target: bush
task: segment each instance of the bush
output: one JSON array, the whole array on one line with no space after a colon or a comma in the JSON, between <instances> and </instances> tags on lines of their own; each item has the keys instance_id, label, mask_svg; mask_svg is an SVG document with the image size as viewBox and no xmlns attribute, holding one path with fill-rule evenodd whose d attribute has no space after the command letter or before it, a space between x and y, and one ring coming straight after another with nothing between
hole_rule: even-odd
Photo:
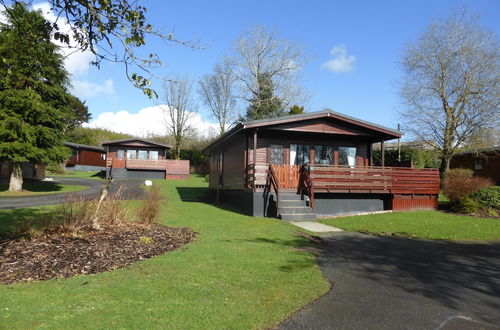
<instances>
[{"instance_id":1,"label":"bush","mask_svg":"<svg viewBox=\"0 0 500 330\"><path fill-rule=\"evenodd\" d=\"M467 214L471 215L479 213L482 209L483 208L481 204L474 200L473 198L465 196L460 198L454 202L453 209L455 212L463 214Z\"/></svg>"},{"instance_id":2,"label":"bush","mask_svg":"<svg viewBox=\"0 0 500 330\"><path fill-rule=\"evenodd\" d=\"M473 193L472 193L471 197L476 201L486 207L492 207L490 208L500 209L500 186L489 186L491 187L486 187L479 190Z\"/></svg>"},{"instance_id":3,"label":"bush","mask_svg":"<svg viewBox=\"0 0 500 330\"><path fill-rule=\"evenodd\" d=\"M451 201L456 201L462 197L467 196L476 191L482 188L493 185L493 183L490 179L481 177L473 177L473 171L469 169L449 169L446 173L443 185L444 191L445 193Z\"/></svg>"},{"instance_id":4,"label":"bush","mask_svg":"<svg viewBox=\"0 0 500 330\"><path fill-rule=\"evenodd\" d=\"M160 212L162 196L160 191L157 186L152 186L145 189L145 195L144 199L141 203L137 211L138 219L139 217L139 222L147 224L152 224L157 218Z\"/></svg>"},{"instance_id":5,"label":"bush","mask_svg":"<svg viewBox=\"0 0 500 330\"><path fill-rule=\"evenodd\" d=\"M46 166L46 170L47 174L65 174L66 172L64 164L51 164Z\"/></svg>"}]
</instances>

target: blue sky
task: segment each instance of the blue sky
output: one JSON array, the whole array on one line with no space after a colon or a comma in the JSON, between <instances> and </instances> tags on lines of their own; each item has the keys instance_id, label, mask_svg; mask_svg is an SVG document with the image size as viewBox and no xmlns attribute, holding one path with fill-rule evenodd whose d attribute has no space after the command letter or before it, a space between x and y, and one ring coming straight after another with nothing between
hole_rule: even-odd
<instances>
[{"instance_id":1,"label":"blue sky","mask_svg":"<svg viewBox=\"0 0 500 330\"><path fill-rule=\"evenodd\" d=\"M195 80L211 70L214 64L225 54L229 52L233 41L253 23L276 27L282 37L296 40L305 45L307 54L314 59L303 69L303 86L312 96L306 107L307 112L327 108L390 127L396 127L398 120L397 110L400 103L397 94L397 82L401 72L398 61L406 44L416 39L433 20L450 14L453 10L466 6L471 13L480 13L480 24L496 32L500 33L500 0L450 1L279 1L157 1L149 0L140 2L148 8L149 17L153 25L167 32L174 30L177 38L183 40L198 40L207 49L195 50L150 39L147 50L158 53L166 64L157 74L185 73ZM75 92L85 99L94 118L94 126L114 125L122 130L128 130L121 122L129 121L132 126L143 119L137 115L140 110L162 102L150 100L139 91L134 89L125 78L122 65L117 64L106 64L99 70L84 65L83 58L76 64L78 74L74 74ZM346 58L351 57L352 71L337 73L324 69L323 64L333 58L329 51L343 44ZM199 112L203 121L212 121L200 102ZM115 114L122 110L120 121Z\"/></svg>"}]
</instances>

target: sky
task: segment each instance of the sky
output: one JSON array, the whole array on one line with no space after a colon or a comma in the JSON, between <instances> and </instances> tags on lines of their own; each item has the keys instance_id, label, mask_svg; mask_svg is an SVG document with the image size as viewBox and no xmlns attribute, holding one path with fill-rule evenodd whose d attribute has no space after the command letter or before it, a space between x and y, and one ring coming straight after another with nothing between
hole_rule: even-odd
<instances>
[{"instance_id":1,"label":"sky","mask_svg":"<svg viewBox=\"0 0 500 330\"><path fill-rule=\"evenodd\" d=\"M351 1L231 1L158 1L148 0L139 2L148 9L149 23L167 33L174 32L175 38L186 41L198 41L204 49L193 49L169 43L153 38L148 39L146 50L160 55L165 66L155 72L160 76L186 74L196 82L203 74L210 73L214 65L225 55L230 54L233 41L251 26L256 24L277 28L280 37L297 41L304 45L306 54L312 59L301 71L301 86L312 96L305 105L306 111L317 111L327 108L395 129L400 120L398 112L402 105L397 94L398 81L401 77L400 61L405 45L417 39L427 26L437 19L448 16L454 11L465 7L472 13L481 15L478 23L500 35L500 0L485 0ZM67 67L71 74L74 94L86 101L93 118L88 126L106 128L144 137L153 134L164 134L160 81L153 82L153 86L160 92L159 100L150 100L141 91L134 88L126 78L123 65L106 63L99 69L87 64L92 58L87 54L75 54L67 59ZM198 101L198 111L194 126L205 134L216 126L207 109ZM50 10L46 2L37 2L34 7L41 8L46 14Z\"/></svg>"}]
</instances>

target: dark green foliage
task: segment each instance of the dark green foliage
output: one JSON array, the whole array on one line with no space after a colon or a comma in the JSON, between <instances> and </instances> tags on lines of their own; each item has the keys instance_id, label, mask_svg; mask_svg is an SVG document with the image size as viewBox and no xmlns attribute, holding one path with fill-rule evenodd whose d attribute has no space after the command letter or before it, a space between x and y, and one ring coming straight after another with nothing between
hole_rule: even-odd
<instances>
[{"instance_id":1,"label":"dark green foliage","mask_svg":"<svg viewBox=\"0 0 500 330\"><path fill-rule=\"evenodd\" d=\"M500 186L489 186L491 187L486 187L479 190L471 194L471 197L476 201L482 205L488 207L495 208L500 210Z\"/></svg>"},{"instance_id":2,"label":"dark green foliage","mask_svg":"<svg viewBox=\"0 0 500 330\"><path fill-rule=\"evenodd\" d=\"M203 164L207 158L207 156L200 151L202 150L196 149L182 149L180 152L180 159L187 160L189 160L191 166L198 166Z\"/></svg>"},{"instance_id":3,"label":"dark green foliage","mask_svg":"<svg viewBox=\"0 0 500 330\"><path fill-rule=\"evenodd\" d=\"M272 81L272 78L269 74L266 73L259 75L258 80L259 88L258 93L254 95L250 105L247 110L246 119L252 120L279 117L286 114L281 100L274 93L274 85Z\"/></svg>"},{"instance_id":4,"label":"dark green foliage","mask_svg":"<svg viewBox=\"0 0 500 330\"><path fill-rule=\"evenodd\" d=\"M100 146L101 143L105 141L127 138L132 137L127 134L114 132L106 129L94 128L77 127L67 133L66 137L66 141L69 142L77 143L94 146Z\"/></svg>"},{"instance_id":5,"label":"dark green foliage","mask_svg":"<svg viewBox=\"0 0 500 330\"><path fill-rule=\"evenodd\" d=\"M428 150L418 149L406 147L401 147L401 161L406 162L412 160L414 167L419 168L439 168L439 156L437 152L432 150ZM385 149L385 166L393 166L397 165L398 161L398 153L397 149ZM373 157L374 165L381 166L381 150L373 150Z\"/></svg>"},{"instance_id":6,"label":"dark green foliage","mask_svg":"<svg viewBox=\"0 0 500 330\"><path fill-rule=\"evenodd\" d=\"M291 115L301 114L304 113L304 106L293 105L290 109L289 112L290 116Z\"/></svg>"},{"instance_id":7,"label":"dark green foliage","mask_svg":"<svg viewBox=\"0 0 500 330\"><path fill-rule=\"evenodd\" d=\"M70 97L69 95L69 107L73 110L74 116L74 117L70 122L69 126L71 129L76 127L81 126L82 123L88 123L92 116L91 115L88 111L88 107L85 103L85 101L81 101L80 99L76 97L71 95Z\"/></svg>"},{"instance_id":8,"label":"dark green foliage","mask_svg":"<svg viewBox=\"0 0 500 330\"><path fill-rule=\"evenodd\" d=\"M9 23L0 25L0 158L6 158L16 163L30 161L48 164L63 161L68 155L68 150L63 145L62 137L73 115L69 102L69 95L66 88L68 81L68 75L63 66L63 58L57 51L57 47L51 41L50 26L39 12L34 12L27 9L25 5L16 2L9 10L10 14Z\"/></svg>"}]
</instances>

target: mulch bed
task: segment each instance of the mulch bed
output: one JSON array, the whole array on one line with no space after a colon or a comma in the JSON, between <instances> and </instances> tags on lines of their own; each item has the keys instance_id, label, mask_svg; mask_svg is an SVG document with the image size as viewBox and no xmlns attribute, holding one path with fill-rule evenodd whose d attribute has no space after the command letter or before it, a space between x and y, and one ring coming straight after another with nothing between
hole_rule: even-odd
<instances>
[{"instance_id":1,"label":"mulch bed","mask_svg":"<svg viewBox=\"0 0 500 330\"><path fill-rule=\"evenodd\" d=\"M45 234L35 237L30 240L12 240L0 242L0 284L10 284L19 282L50 279L56 277L68 277L80 274L94 274L124 267L140 260L144 260L179 248L195 239L196 233L188 228L174 228L157 224L149 225L144 225L136 223L129 223L107 228L102 231L94 231L79 237L73 235L57 233Z\"/></svg>"}]
</instances>

